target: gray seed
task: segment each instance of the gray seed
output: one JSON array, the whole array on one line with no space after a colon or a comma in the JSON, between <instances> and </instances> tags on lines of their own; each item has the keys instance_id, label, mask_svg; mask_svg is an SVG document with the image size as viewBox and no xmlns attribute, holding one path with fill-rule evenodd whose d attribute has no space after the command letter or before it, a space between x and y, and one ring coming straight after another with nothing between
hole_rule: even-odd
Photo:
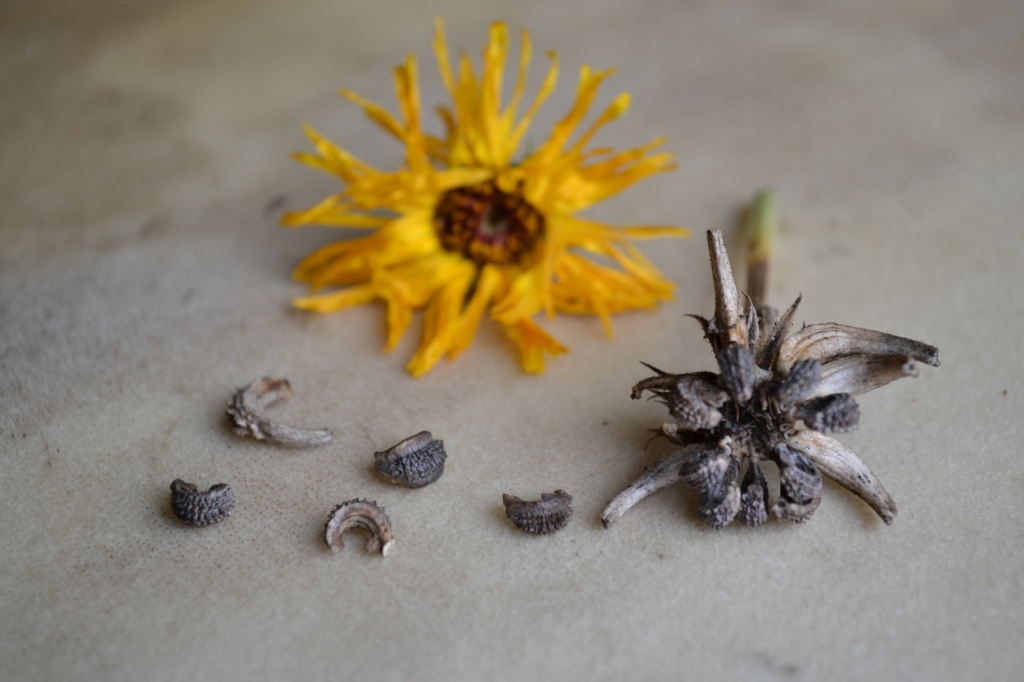
<instances>
[{"instance_id":1,"label":"gray seed","mask_svg":"<svg viewBox=\"0 0 1024 682\"><path fill-rule=\"evenodd\" d=\"M795 413L796 418L803 420L808 428L821 432L834 432L841 433L855 430L859 424L859 407L852 395L848 393L841 393L821 397L810 401L800 406Z\"/></svg>"},{"instance_id":2,"label":"gray seed","mask_svg":"<svg viewBox=\"0 0 1024 682\"><path fill-rule=\"evenodd\" d=\"M741 485L741 518L747 526L760 526L768 520L768 507L769 495L767 482L756 460L750 460L747 471Z\"/></svg>"},{"instance_id":3,"label":"gray seed","mask_svg":"<svg viewBox=\"0 0 1024 682\"><path fill-rule=\"evenodd\" d=\"M773 511L779 519L801 523L810 518L820 503L822 488L822 477L820 472L805 455L781 443L776 447L775 452L780 471L780 496L773 507Z\"/></svg>"},{"instance_id":4,"label":"gray seed","mask_svg":"<svg viewBox=\"0 0 1024 682\"><path fill-rule=\"evenodd\" d=\"M176 479L170 484L172 509L177 517L186 524L197 527L204 527L221 521L228 517L235 506L235 495L228 484L219 484L212 486L207 492L199 491L195 485L185 482L180 479Z\"/></svg>"},{"instance_id":5,"label":"gray seed","mask_svg":"<svg viewBox=\"0 0 1024 682\"><path fill-rule=\"evenodd\" d=\"M818 387L822 379L822 367L819 361L812 358L808 358L796 362L788 375L774 391L774 396L777 402L785 409L804 400Z\"/></svg>"},{"instance_id":6,"label":"gray seed","mask_svg":"<svg viewBox=\"0 0 1024 682\"><path fill-rule=\"evenodd\" d=\"M438 480L443 473L446 456L443 441L434 439L429 431L423 431L384 451L374 453L374 469L381 478L387 482L409 488L420 488Z\"/></svg>"},{"instance_id":7,"label":"gray seed","mask_svg":"<svg viewBox=\"0 0 1024 682\"><path fill-rule=\"evenodd\" d=\"M506 511L506 515L517 528L527 533L540 535L553 533L566 526L573 512L571 504L573 497L565 491L560 489L552 493L543 493L540 501L526 501L511 494L503 494L503 501Z\"/></svg>"},{"instance_id":8,"label":"gray seed","mask_svg":"<svg viewBox=\"0 0 1024 682\"><path fill-rule=\"evenodd\" d=\"M736 342L725 347L718 353L717 358L720 370L720 380L723 386L729 393L735 402L742 405L749 401L752 396L756 378L756 372L753 354L748 348Z\"/></svg>"}]
</instances>

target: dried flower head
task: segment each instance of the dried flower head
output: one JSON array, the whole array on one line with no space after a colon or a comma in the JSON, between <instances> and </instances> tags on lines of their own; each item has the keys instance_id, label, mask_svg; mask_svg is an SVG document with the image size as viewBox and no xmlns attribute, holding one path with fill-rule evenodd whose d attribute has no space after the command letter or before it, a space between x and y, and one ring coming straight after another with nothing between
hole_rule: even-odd
<instances>
[{"instance_id":1,"label":"dried flower head","mask_svg":"<svg viewBox=\"0 0 1024 682\"><path fill-rule=\"evenodd\" d=\"M699 513L710 526L722 527L738 516L750 526L766 522L769 508L778 519L801 522L812 516L820 501L823 474L860 496L888 524L896 517L896 505L868 468L854 453L826 433L852 431L859 423L859 410L853 396L878 388L904 376L916 376L915 360L938 367L938 348L889 334L831 323L810 325L791 333L799 298L778 320L769 333L762 333L756 308L744 310L720 232L708 232L716 301L715 315L710 320L696 315L717 359L719 373L672 374L652 368L657 374L633 386L633 399L648 391L666 405L674 421L662 425L661 434L681 447L666 456L610 502L601 516L606 527L650 493L681 479L699 492ZM760 467L768 459L779 468L780 492L774 504L770 504L768 486Z\"/></svg>"},{"instance_id":2,"label":"dried flower head","mask_svg":"<svg viewBox=\"0 0 1024 682\"><path fill-rule=\"evenodd\" d=\"M372 230L369 236L331 244L312 253L295 269L294 278L310 285L314 295L294 300L298 308L326 314L379 299L387 305L387 350L395 348L417 309L426 308L421 344L406 368L416 377L428 372L443 356L452 360L470 345L483 314L489 312L519 349L523 368L528 372L543 372L545 354L558 355L567 350L531 319L540 311L598 315L610 335L610 314L651 307L671 297L673 287L629 241L687 234L682 228L650 226L614 227L574 215L580 210L613 195L647 176L673 169L671 154L651 152L662 140L620 152L607 148L587 148L598 129L627 112L629 93L621 93L581 135L568 142L587 113L602 82L613 73L582 67L575 102L544 143L517 160L526 130L544 100L554 90L558 70L557 55L533 102L520 114L532 52L528 34L522 33L517 76L511 100L501 106L502 82L511 39L505 23L493 23L478 77L468 56L462 54L453 70L441 23L437 22L433 50L452 104L438 108L446 130L440 137L423 132L416 61L411 55L394 72L401 117L347 90L341 93L405 146L405 163L398 171L383 171L363 162L306 126L317 153L295 155L300 161L341 178L343 189L310 209L284 214L281 223L289 227L312 224ZM617 268L585 258L594 254ZM327 293L316 293L327 287L342 287Z\"/></svg>"}]
</instances>

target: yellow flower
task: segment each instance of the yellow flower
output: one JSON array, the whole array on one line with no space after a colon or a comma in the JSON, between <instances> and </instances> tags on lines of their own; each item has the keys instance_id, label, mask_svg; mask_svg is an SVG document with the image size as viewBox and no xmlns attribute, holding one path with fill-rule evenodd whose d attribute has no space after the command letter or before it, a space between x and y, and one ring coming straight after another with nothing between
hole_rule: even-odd
<instances>
[{"instance_id":1,"label":"yellow flower","mask_svg":"<svg viewBox=\"0 0 1024 682\"><path fill-rule=\"evenodd\" d=\"M621 93L571 146L568 140L587 113L602 82L613 72L582 67L575 102L545 142L518 162L513 160L529 124L555 85L559 68L556 54L536 97L518 118L532 48L527 32L522 33L517 78L511 100L501 108L502 78L510 40L505 23L492 24L479 78L464 53L453 71L440 19L433 44L441 75L453 103L438 109L446 131L440 138L423 132L416 62L412 55L393 71L400 117L348 90L341 94L364 109L365 114L404 145L406 162L397 171L380 171L306 127L317 154L295 154L298 160L339 177L344 189L309 209L285 214L281 224L288 226L314 224L371 230L368 236L330 244L309 255L294 271L294 279L309 284L313 294L293 301L298 308L325 313L381 299L387 307L387 350L397 345L416 309L425 308L421 344L406 368L417 377L427 372L445 355L451 360L468 347L485 311L502 326L519 349L526 372L543 372L545 354L558 355L567 350L531 319L540 311L598 315L611 335L610 314L627 310L654 307L659 300L670 300L673 288L628 240L687 235L683 228L650 226L614 227L577 216L577 212L620 191L647 176L674 168L670 153L651 153L663 140L620 152L607 148L586 149L597 130L626 112L629 94ZM593 261L582 254L595 254L608 264ZM326 287L343 287L319 294Z\"/></svg>"}]
</instances>

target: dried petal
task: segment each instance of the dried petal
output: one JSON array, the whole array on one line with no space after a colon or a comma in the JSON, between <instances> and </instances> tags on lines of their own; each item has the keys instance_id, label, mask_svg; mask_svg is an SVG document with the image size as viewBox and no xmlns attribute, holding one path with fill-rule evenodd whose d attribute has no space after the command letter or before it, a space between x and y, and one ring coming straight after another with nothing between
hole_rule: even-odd
<instances>
[{"instance_id":1,"label":"dried petal","mask_svg":"<svg viewBox=\"0 0 1024 682\"><path fill-rule=\"evenodd\" d=\"M261 377L237 391L228 402L227 413L236 434L243 436L250 436L258 441L265 441L291 447L313 447L329 443L333 436L329 429L309 429L293 427L269 420L262 414L265 409L282 400L290 398L292 394L289 382L283 378Z\"/></svg>"},{"instance_id":2,"label":"dried petal","mask_svg":"<svg viewBox=\"0 0 1024 682\"><path fill-rule=\"evenodd\" d=\"M788 375L774 391L774 397L783 409L787 408L803 401L814 392L821 381L822 375L822 367L819 361L813 358L809 358L795 362Z\"/></svg>"},{"instance_id":3,"label":"dried petal","mask_svg":"<svg viewBox=\"0 0 1024 682\"><path fill-rule=\"evenodd\" d=\"M374 467L379 476L385 481L408 488L420 488L438 480L443 473L446 456L443 441L434 439L429 431L422 431L381 452L374 452Z\"/></svg>"},{"instance_id":4,"label":"dried petal","mask_svg":"<svg viewBox=\"0 0 1024 682\"><path fill-rule=\"evenodd\" d=\"M527 533L540 535L553 533L566 526L572 514L572 496L563 490L557 490L553 493L543 493L540 501L526 501L511 494L503 494L503 501L506 511L506 515L517 528Z\"/></svg>"},{"instance_id":5,"label":"dried petal","mask_svg":"<svg viewBox=\"0 0 1024 682\"><path fill-rule=\"evenodd\" d=\"M796 300L774 325L770 334L764 340L757 353L756 364L763 369L772 370L776 363L778 354L782 344L788 334L795 317L795 313L803 297L799 295Z\"/></svg>"},{"instance_id":6,"label":"dried petal","mask_svg":"<svg viewBox=\"0 0 1024 682\"><path fill-rule=\"evenodd\" d=\"M687 446L673 451L646 469L642 475L612 499L606 506L601 515L602 524L607 528L628 510L653 493L683 479L682 466L686 461L707 450L716 451L710 444L701 443Z\"/></svg>"},{"instance_id":7,"label":"dried petal","mask_svg":"<svg viewBox=\"0 0 1024 682\"><path fill-rule=\"evenodd\" d=\"M752 396L757 377L753 355L747 347L733 343L721 349L717 356L720 372L720 382L736 403L741 405L749 401Z\"/></svg>"},{"instance_id":8,"label":"dried petal","mask_svg":"<svg viewBox=\"0 0 1024 682\"><path fill-rule=\"evenodd\" d=\"M768 507L769 495L767 482L756 459L749 462L748 468L741 485L741 504L740 515L745 524L751 526L760 526L768 520Z\"/></svg>"},{"instance_id":9,"label":"dried petal","mask_svg":"<svg viewBox=\"0 0 1024 682\"><path fill-rule=\"evenodd\" d=\"M801 431L787 439L789 446L805 454L824 474L860 497L879 514L885 523L891 524L898 512L895 503L866 465L858 456L841 443L833 438L815 431Z\"/></svg>"},{"instance_id":10,"label":"dried petal","mask_svg":"<svg viewBox=\"0 0 1024 682\"><path fill-rule=\"evenodd\" d=\"M324 537L326 545L337 554L344 546L342 534L351 529L359 529L367 532L368 536L365 548L370 553L379 553L386 557L394 547L395 541L391 528L390 521L384 509L378 506L375 502L361 499L354 499L343 503L335 508L324 527Z\"/></svg>"},{"instance_id":11,"label":"dried petal","mask_svg":"<svg viewBox=\"0 0 1024 682\"><path fill-rule=\"evenodd\" d=\"M206 491L199 491L196 485L176 479L170 484L172 510L181 521L191 526L204 527L221 521L228 517L235 506L236 500L232 490L228 484L216 484Z\"/></svg>"},{"instance_id":12,"label":"dried petal","mask_svg":"<svg viewBox=\"0 0 1024 682\"><path fill-rule=\"evenodd\" d=\"M820 503L822 488L822 475L811 461L801 453L780 443L775 450L775 457L780 469L780 497L773 506L773 511L779 519L800 523L810 518Z\"/></svg>"},{"instance_id":13,"label":"dried petal","mask_svg":"<svg viewBox=\"0 0 1024 682\"><path fill-rule=\"evenodd\" d=\"M802 419L808 428L821 432L847 432L855 430L859 424L859 407L854 398L848 392L820 397L803 404L798 407L794 414L797 419Z\"/></svg>"}]
</instances>

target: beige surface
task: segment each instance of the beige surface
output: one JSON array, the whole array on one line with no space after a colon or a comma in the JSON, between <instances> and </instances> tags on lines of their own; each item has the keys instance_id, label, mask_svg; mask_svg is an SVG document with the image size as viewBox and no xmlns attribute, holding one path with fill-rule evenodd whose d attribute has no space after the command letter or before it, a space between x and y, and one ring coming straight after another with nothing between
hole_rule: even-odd
<instances>
[{"instance_id":1,"label":"beige surface","mask_svg":"<svg viewBox=\"0 0 1024 682\"><path fill-rule=\"evenodd\" d=\"M497 3L231 2L5 2L0 10L0 462L0 680L347 679L712 679L1021 679L1024 626L1021 435L1024 286L1024 4L1018 2L786 3L624 2ZM713 531L700 524L687 489L662 490L607 531L595 520L606 501L665 449L643 444L665 415L658 404L629 401L629 387L645 373L638 360L679 371L709 367L712 359L689 312L711 312L711 285L703 239L645 245L645 251L681 286L676 301L655 313L620 316L610 343L595 320L563 317L547 327L574 349L538 378L521 374L504 339L489 325L461 360L415 382L403 372L415 333L393 355L382 354L382 311L374 306L327 318L291 312L289 270L304 253L336 236L327 229L280 230L271 202L305 206L333 190L331 179L288 161L287 152L305 147L299 124L306 119L373 162L392 165L398 149L334 93L341 85L393 106L389 69L409 50L421 55L427 103L441 97L428 46L434 14L446 16L450 40L477 53L491 18L531 29L538 53L556 47L563 57L562 87L533 133L536 139L567 104L579 64L619 67L603 98L629 88L634 110L602 139L620 145L667 134L681 167L591 212L608 221L682 222L698 230L721 226L735 246L735 209L765 183L775 186L783 218L772 297L784 305L803 292L805 321L840 321L919 338L940 346L943 366L861 398L862 429L842 439L862 455L897 501L901 515L887 528L860 501L831 483L811 523ZM235 439L221 420L227 392L264 372L290 377L297 394L276 416L339 431L335 443L313 452L284 451ZM393 489L372 478L369 454L425 427L444 439L451 459L443 479L420 492ZM334 557L317 532L334 504L357 495L379 500L394 518L397 548L386 560L366 554L356 541ZM576 515L567 530L546 539L520 535L502 518L501 492L535 495L560 486L576 495ZM167 485L174 478L234 485L240 504L228 522L203 530L184 529L170 515Z\"/></svg>"}]
</instances>

